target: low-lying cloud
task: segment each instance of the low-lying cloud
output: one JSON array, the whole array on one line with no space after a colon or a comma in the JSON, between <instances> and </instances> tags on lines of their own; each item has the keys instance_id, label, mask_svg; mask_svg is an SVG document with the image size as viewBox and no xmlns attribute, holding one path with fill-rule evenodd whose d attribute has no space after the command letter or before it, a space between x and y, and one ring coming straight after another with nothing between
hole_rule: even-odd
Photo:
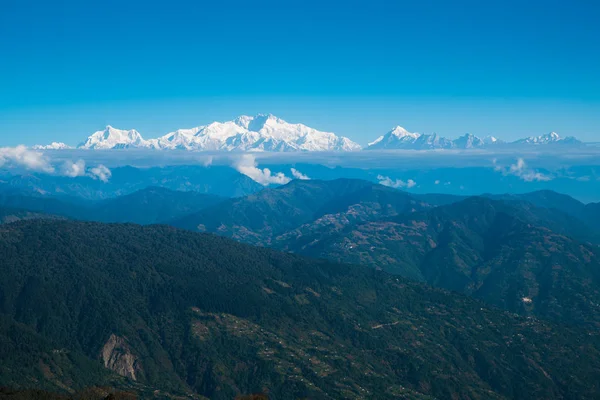
<instances>
[{"instance_id":1,"label":"low-lying cloud","mask_svg":"<svg viewBox=\"0 0 600 400\"><path fill-rule=\"evenodd\" d=\"M68 177L73 178L87 176L107 183L112 175L110 170L105 166L101 164L92 168L86 168L86 163L82 158L76 161L70 160L53 160L48 157L41 151L30 149L24 146L18 146L14 147L6 147L0 148L0 167L17 168L22 168L27 170L51 175Z\"/></svg>"},{"instance_id":2,"label":"low-lying cloud","mask_svg":"<svg viewBox=\"0 0 600 400\"><path fill-rule=\"evenodd\" d=\"M65 161L62 165L61 171L62 175L69 177L75 177L84 176L86 172L86 168L85 161L81 159L75 162L69 160Z\"/></svg>"},{"instance_id":3,"label":"low-lying cloud","mask_svg":"<svg viewBox=\"0 0 600 400\"><path fill-rule=\"evenodd\" d=\"M108 182L112 175L111 171L105 166L100 164L100 165L90 169L87 175L94 179L97 179L103 182Z\"/></svg>"},{"instance_id":4,"label":"low-lying cloud","mask_svg":"<svg viewBox=\"0 0 600 400\"><path fill-rule=\"evenodd\" d=\"M497 160L493 160L494 165L494 169L499 172L506 176L510 175L518 177L522 180L527 182L542 181L549 181L553 179L553 177L549 175L544 174L528 167L528 166L523 158L518 158L516 162L507 167L504 167L497 164Z\"/></svg>"},{"instance_id":5,"label":"low-lying cloud","mask_svg":"<svg viewBox=\"0 0 600 400\"><path fill-rule=\"evenodd\" d=\"M259 169L254 155L250 154L244 154L239 159L234 162L233 167L239 172L249 177L253 180L262 185L267 186L271 184L286 184L292 180L282 173L272 173L269 168Z\"/></svg>"},{"instance_id":6,"label":"low-lying cloud","mask_svg":"<svg viewBox=\"0 0 600 400\"><path fill-rule=\"evenodd\" d=\"M408 189L413 187L416 186L416 182L414 180L410 179L406 181L405 181L398 179L394 180L389 177L381 175L378 175L377 179L378 177L379 184L390 187L395 188L404 188Z\"/></svg>"},{"instance_id":7,"label":"low-lying cloud","mask_svg":"<svg viewBox=\"0 0 600 400\"><path fill-rule=\"evenodd\" d=\"M291 168L291 172L293 176L295 179L304 180L310 180L310 177L302 173L296 169L295 168Z\"/></svg>"}]
</instances>

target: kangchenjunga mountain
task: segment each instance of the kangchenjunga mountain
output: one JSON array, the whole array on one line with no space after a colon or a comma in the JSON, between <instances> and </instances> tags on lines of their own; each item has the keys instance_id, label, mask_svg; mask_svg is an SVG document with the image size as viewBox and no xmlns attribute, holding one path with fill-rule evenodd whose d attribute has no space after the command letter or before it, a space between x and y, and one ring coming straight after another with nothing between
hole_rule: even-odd
<instances>
[{"instance_id":1,"label":"kangchenjunga mountain","mask_svg":"<svg viewBox=\"0 0 600 400\"><path fill-rule=\"evenodd\" d=\"M271 114L259 114L255 116L241 116L227 122L216 122L191 128L175 130L155 139L144 139L136 129L126 130L118 129L108 125L105 129L94 132L83 142L78 145L78 149L99 150L130 149L215 151L262 151L279 152L302 151L354 151L361 150L361 146L346 137L329 132L320 131L300 123L289 123ZM464 149L485 148L508 145L515 147L526 147L553 144L579 146L584 144L572 136L564 138L554 132L539 136L534 136L507 143L493 136L481 138L471 134L466 134L453 140L442 137L436 134L423 134L409 132L399 125L367 145L366 150L398 150ZM32 148L39 150L66 150L74 148L62 142L53 142L48 145L37 145Z\"/></svg>"},{"instance_id":2,"label":"kangchenjunga mountain","mask_svg":"<svg viewBox=\"0 0 600 400\"><path fill-rule=\"evenodd\" d=\"M0 385L29 388L40 387L64 391L112 383L116 374L123 376L114 386L143 387L171 395L204 396L213 399L230 399L239 394L266 393L272 399L304 398L507 399L596 399L600 394L596 379L600 373L600 339L597 330L588 331L489 309L476 300L409 281L371 268L313 260L264 248L252 247L218 236L181 231L170 227L46 220L39 219L0 225L0 252L2 259L0 286L0 355L7 351L0 364Z\"/></svg>"},{"instance_id":3,"label":"kangchenjunga mountain","mask_svg":"<svg viewBox=\"0 0 600 400\"><path fill-rule=\"evenodd\" d=\"M139 132L135 130L120 130L108 125L104 130L95 132L83 143L77 147L84 149L121 149L125 148L174 149L214 151L351 151L359 150L360 146L345 137L339 137L332 133L319 131L302 124L292 124L272 115L259 114L255 116L241 116L232 121L213 123L188 129L180 129L169 133L157 139L144 140Z\"/></svg>"}]
</instances>

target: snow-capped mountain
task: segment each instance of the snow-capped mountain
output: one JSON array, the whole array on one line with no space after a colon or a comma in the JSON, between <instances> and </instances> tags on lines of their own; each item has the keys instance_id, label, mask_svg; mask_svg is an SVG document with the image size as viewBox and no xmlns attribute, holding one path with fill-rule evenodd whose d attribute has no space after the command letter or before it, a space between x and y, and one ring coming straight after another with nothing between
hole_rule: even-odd
<instances>
[{"instance_id":1,"label":"snow-capped mountain","mask_svg":"<svg viewBox=\"0 0 600 400\"><path fill-rule=\"evenodd\" d=\"M481 138L472 134L466 134L456 139L452 140L433 134L429 135L409 132L398 125L397 127L388 132L374 141L368 144L367 150L388 150L393 149L416 150L439 149L465 149L490 148L501 145L506 146L521 146L555 144L561 144L578 145L583 143L571 136L563 138L554 132L544 135L522 139L508 143L504 142L493 136L489 136Z\"/></svg>"},{"instance_id":2,"label":"snow-capped mountain","mask_svg":"<svg viewBox=\"0 0 600 400\"><path fill-rule=\"evenodd\" d=\"M333 133L319 131L302 124L293 124L271 115L260 114L254 117L248 116L241 116L232 121L222 122L214 122L208 125L187 129L181 129L167 134L157 139L144 140L136 130L120 130L107 126L105 130L96 132L89 137L86 142L78 147L88 149L112 149L135 148L170 149L180 149L202 151L349 151L360 150L360 146L345 137L339 137Z\"/></svg>"},{"instance_id":3,"label":"snow-capped mountain","mask_svg":"<svg viewBox=\"0 0 600 400\"><path fill-rule=\"evenodd\" d=\"M136 148L156 148L156 140L144 140L140 133L134 129L130 130L120 130L108 125L104 130L98 131L89 136L87 140L78 146L78 148L85 149L113 149Z\"/></svg>"},{"instance_id":4,"label":"snow-capped mountain","mask_svg":"<svg viewBox=\"0 0 600 400\"><path fill-rule=\"evenodd\" d=\"M367 149L372 150L393 149L416 150L438 149L469 148L482 147L484 144L483 140L471 134L467 134L453 141L449 139L440 136L434 133L430 135L426 134L412 133L400 126L398 126L393 129L373 142L369 143Z\"/></svg>"},{"instance_id":5,"label":"snow-capped mountain","mask_svg":"<svg viewBox=\"0 0 600 400\"><path fill-rule=\"evenodd\" d=\"M349 151L360 150L360 146L347 138L337 136L333 133L319 131L302 124L293 124L271 115L260 114L254 117L248 116L241 116L232 121L222 122L214 122L208 125L172 132L158 139L159 147L173 149L240 151Z\"/></svg>"},{"instance_id":6,"label":"snow-capped mountain","mask_svg":"<svg viewBox=\"0 0 600 400\"><path fill-rule=\"evenodd\" d=\"M289 123L271 114L259 114L255 116L241 116L231 121L219 122L187 129L180 129L155 139L146 139L136 130L120 130L109 125L105 129L94 133L77 147L81 149L126 149L130 148L202 151L257 151L280 152L309 151L356 151L362 149L359 145L346 137L338 136L333 133L320 131L299 123ZM435 134L423 134L411 132L400 126L396 127L367 145L366 150L396 150L469 149L504 147L516 147L553 144L570 145L582 145L583 143L571 136L563 138L554 132L539 136L526 138L507 143L493 136L489 136L482 138L472 134L466 134L453 140ZM48 145L32 146L38 150L60 150L73 148L61 142L54 142Z\"/></svg>"},{"instance_id":7,"label":"snow-capped mountain","mask_svg":"<svg viewBox=\"0 0 600 400\"><path fill-rule=\"evenodd\" d=\"M466 134L452 141L455 148L464 149L480 148L485 146L486 144L485 140L478 137L472 134Z\"/></svg>"},{"instance_id":8,"label":"snow-capped mountain","mask_svg":"<svg viewBox=\"0 0 600 400\"><path fill-rule=\"evenodd\" d=\"M503 141L493 136L490 135L483 138L484 145L489 145L500 144L504 143Z\"/></svg>"},{"instance_id":9,"label":"snow-capped mountain","mask_svg":"<svg viewBox=\"0 0 600 400\"><path fill-rule=\"evenodd\" d=\"M403 149L412 148L415 142L422 134L408 132L406 129L400 126L396 126L396 127L382 136L381 136L374 141L368 144L368 149Z\"/></svg>"},{"instance_id":10,"label":"snow-capped mountain","mask_svg":"<svg viewBox=\"0 0 600 400\"><path fill-rule=\"evenodd\" d=\"M58 142L52 142L51 144L47 145L36 145L32 147L32 149L37 150L59 150L72 149L72 147L65 144L66 143Z\"/></svg>"},{"instance_id":11,"label":"snow-capped mountain","mask_svg":"<svg viewBox=\"0 0 600 400\"><path fill-rule=\"evenodd\" d=\"M547 134L535 137L530 137L518 140L512 143L515 144L530 144L534 145L553 144L559 143L562 144L581 144L582 142L571 136L563 138L557 132L552 132Z\"/></svg>"}]
</instances>

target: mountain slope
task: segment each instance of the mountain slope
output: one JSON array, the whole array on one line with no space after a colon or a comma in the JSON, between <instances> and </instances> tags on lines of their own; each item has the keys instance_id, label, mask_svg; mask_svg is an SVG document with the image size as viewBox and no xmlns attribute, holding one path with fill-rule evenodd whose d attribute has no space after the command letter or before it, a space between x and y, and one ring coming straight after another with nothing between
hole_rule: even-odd
<instances>
[{"instance_id":1,"label":"mountain slope","mask_svg":"<svg viewBox=\"0 0 600 400\"><path fill-rule=\"evenodd\" d=\"M83 353L140 382L171 393L195 393L217 399L229 399L238 394L269 391L269 398L449 398L524 399L595 398L599 394L597 385L590 384L600 371L600 340L596 332L586 332L482 308L481 304L460 295L439 291L367 268L306 259L261 248L254 248L210 235L195 234L161 226L143 227L139 226L38 220L18 222L0 227L0 254L4 254L0 283L2 313L62 347ZM27 357L29 352L15 352L16 356Z\"/></svg>"},{"instance_id":2,"label":"mountain slope","mask_svg":"<svg viewBox=\"0 0 600 400\"><path fill-rule=\"evenodd\" d=\"M551 214L526 204L509 204L482 198L471 198L460 202L438 207L428 211L347 226L340 230L327 229L307 235L282 235L277 243L281 248L308 255L340 261L366 264L441 287L465 293L514 312L547 317L569 323L600 324L600 291L600 249L596 246L580 242L560 233L560 229L567 229L570 220L578 230L583 225L571 217L561 216L556 221Z\"/></svg>"},{"instance_id":3,"label":"mountain slope","mask_svg":"<svg viewBox=\"0 0 600 400\"><path fill-rule=\"evenodd\" d=\"M35 219L43 218L56 219L60 219L60 217L54 216L47 214L34 212L27 210L11 208L0 207L0 224L14 222L22 220Z\"/></svg>"},{"instance_id":4,"label":"mountain slope","mask_svg":"<svg viewBox=\"0 0 600 400\"><path fill-rule=\"evenodd\" d=\"M221 203L225 198L213 195L194 192L173 191L165 188L151 187L130 194L104 201L92 207L90 211L83 219L104 222L127 222L141 224L149 224L167 221L200 211L205 208Z\"/></svg>"},{"instance_id":5,"label":"mountain slope","mask_svg":"<svg viewBox=\"0 0 600 400\"><path fill-rule=\"evenodd\" d=\"M556 210L576 218L582 223L586 225L593 232L600 233L600 214L594 210L599 206L595 203L585 204L567 195L548 190L544 190L521 194L487 195L484 196L509 202L520 201L526 201L538 207L550 210ZM553 214L558 216L558 213Z\"/></svg>"},{"instance_id":6,"label":"mountain slope","mask_svg":"<svg viewBox=\"0 0 600 400\"><path fill-rule=\"evenodd\" d=\"M367 220L422 209L427 206L416 201L406 193L362 180L338 179L333 181L303 180L293 181L286 185L273 189L266 189L256 194L222 203L181 219L173 221L172 225L190 230L216 233L254 244L268 245L276 236L330 214L338 214L341 223L347 220Z\"/></svg>"}]
</instances>

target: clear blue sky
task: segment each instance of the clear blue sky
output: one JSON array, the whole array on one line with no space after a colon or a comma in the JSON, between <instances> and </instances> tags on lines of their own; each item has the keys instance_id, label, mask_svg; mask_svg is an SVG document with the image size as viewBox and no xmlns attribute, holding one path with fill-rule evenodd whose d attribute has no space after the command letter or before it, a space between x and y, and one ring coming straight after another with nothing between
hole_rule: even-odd
<instances>
[{"instance_id":1,"label":"clear blue sky","mask_svg":"<svg viewBox=\"0 0 600 400\"><path fill-rule=\"evenodd\" d=\"M363 144L399 124L413 131L437 133L452 137L467 132L484 135L494 134L506 139L555 131L589 140L600 139L600 1L507 0L437 1L283 1L60 1L0 0L0 145L45 143L55 139L75 144L105 125L137 129L146 137L154 137L180 127L189 127L246 114L270 112L287 120L346 135Z\"/></svg>"}]
</instances>

